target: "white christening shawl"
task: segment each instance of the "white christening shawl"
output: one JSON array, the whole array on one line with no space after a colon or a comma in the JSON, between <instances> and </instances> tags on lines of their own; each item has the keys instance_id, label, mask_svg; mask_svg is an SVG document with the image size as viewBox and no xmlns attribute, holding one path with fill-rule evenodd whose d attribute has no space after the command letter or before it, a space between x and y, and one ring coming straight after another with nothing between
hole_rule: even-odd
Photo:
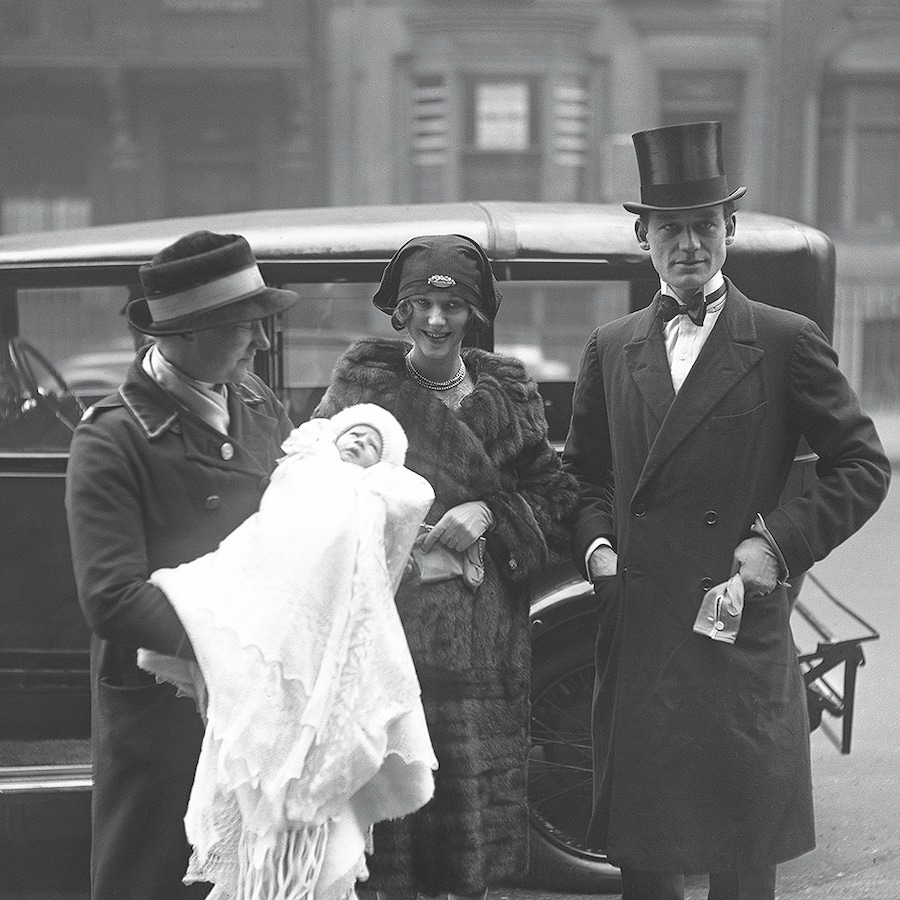
<instances>
[{"instance_id":1,"label":"white christening shawl","mask_svg":"<svg viewBox=\"0 0 900 900\"><path fill-rule=\"evenodd\" d=\"M284 447L290 454L277 466L258 511L226 538L217 550L191 562L151 575L177 610L195 650L199 668L141 649L138 662L160 678L174 682L206 703L206 730L185 821L193 853L185 881L211 881L216 885L211 897L239 900L335 900L348 895L358 877L365 877L365 837L374 822L411 813L431 799L436 762L426 727L417 678L393 598L418 529L434 498L429 482L405 468L381 462L367 469L340 461L327 420L316 420L296 430Z\"/></svg>"}]
</instances>

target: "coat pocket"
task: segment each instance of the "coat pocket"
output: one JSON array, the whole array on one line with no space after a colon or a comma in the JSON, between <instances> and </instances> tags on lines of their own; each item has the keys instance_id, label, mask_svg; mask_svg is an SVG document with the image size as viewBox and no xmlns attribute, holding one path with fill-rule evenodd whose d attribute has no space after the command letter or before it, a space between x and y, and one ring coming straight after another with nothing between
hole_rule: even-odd
<instances>
[{"instance_id":1,"label":"coat pocket","mask_svg":"<svg viewBox=\"0 0 900 900\"><path fill-rule=\"evenodd\" d=\"M719 433L739 433L754 429L762 423L766 417L769 401L766 400L749 410L735 414L719 416L711 416L707 422L707 428L711 431Z\"/></svg>"}]
</instances>

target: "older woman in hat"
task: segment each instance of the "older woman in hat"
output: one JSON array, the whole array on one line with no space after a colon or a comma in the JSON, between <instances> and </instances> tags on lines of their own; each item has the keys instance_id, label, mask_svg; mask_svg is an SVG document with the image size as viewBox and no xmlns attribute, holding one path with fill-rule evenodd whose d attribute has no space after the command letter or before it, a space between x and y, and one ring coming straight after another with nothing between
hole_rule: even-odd
<instances>
[{"instance_id":1,"label":"older woman in hat","mask_svg":"<svg viewBox=\"0 0 900 900\"><path fill-rule=\"evenodd\" d=\"M528 744L529 646L527 583L566 544L566 520L575 501L574 481L563 473L548 440L541 397L519 361L461 345L467 333L494 319L500 299L486 255L476 242L459 234L415 237L400 248L388 266L373 301L410 340L368 339L351 346L339 361L316 415L326 415L363 400L379 404L395 414L410 439L406 465L430 481L437 497L427 520L427 533L414 554L419 564L398 588L397 604L421 683L426 716L439 765L433 801L411 816L376 826L370 884L387 895L480 895L490 886L519 877L526 869L527 816L525 767Z\"/></svg>"},{"instance_id":2,"label":"older woman in hat","mask_svg":"<svg viewBox=\"0 0 900 900\"><path fill-rule=\"evenodd\" d=\"M205 896L209 886L181 884L189 854L183 821L203 733L196 707L136 665L136 647L148 647L165 654L192 655L186 632L162 590L148 579L153 570L191 560L211 550L256 509L292 424L272 392L250 371L254 354L269 347L261 320L288 308L298 296L266 286L247 241L241 236L195 232L166 247L139 269L144 295L127 306L128 322L152 340L138 353L122 387L87 411L72 440L66 499L78 597L91 630L93 793L92 900L161 900Z\"/></svg>"},{"instance_id":3,"label":"older woman in hat","mask_svg":"<svg viewBox=\"0 0 900 900\"><path fill-rule=\"evenodd\" d=\"M435 496L426 480L403 466L408 440L392 413L372 403L346 407L330 419L314 418L292 431L258 509L208 555L152 573L150 580L164 590L188 632L197 663L140 649L137 664L195 696L206 720L206 731L184 824L194 850L185 880L215 883L214 897L235 900L346 900L365 871L366 834L372 823L414 812L432 797L435 761L428 734L416 674L393 598L418 530Z\"/></svg>"}]
</instances>

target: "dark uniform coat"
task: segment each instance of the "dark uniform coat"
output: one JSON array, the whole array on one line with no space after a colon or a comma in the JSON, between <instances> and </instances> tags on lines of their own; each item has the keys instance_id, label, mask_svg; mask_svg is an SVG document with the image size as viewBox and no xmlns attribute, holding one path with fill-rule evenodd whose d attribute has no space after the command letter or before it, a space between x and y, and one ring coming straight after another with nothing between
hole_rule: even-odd
<instances>
[{"instance_id":1,"label":"dark uniform coat","mask_svg":"<svg viewBox=\"0 0 900 900\"><path fill-rule=\"evenodd\" d=\"M143 646L167 654L190 654L190 645L176 614L160 590L145 580L156 568L174 566L209 552L257 507L291 425L275 396L258 378L249 374L241 385L229 385L230 436L219 433L184 408L142 371L136 361L121 389L92 408L77 429L71 447L66 496L73 560L80 603L92 632L92 744L94 771L92 869L92 900L161 900L205 896L209 886L181 884L189 854L183 821L204 730L195 705L135 666L136 649Z\"/></svg>"},{"instance_id":2,"label":"dark uniform coat","mask_svg":"<svg viewBox=\"0 0 900 900\"><path fill-rule=\"evenodd\" d=\"M590 838L617 865L652 871L704 872L773 864L800 855L815 846L805 693L789 623L790 609L785 587L746 602L737 642L732 646L691 632L705 590L729 578L734 551L761 512L794 577L801 574L859 528L877 508L888 490L889 466L873 426L837 366L836 355L817 326L805 317L748 300L729 283L726 304L678 395L674 393L656 304L597 329L586 347L575 392L572 424L564 455L564 468L579 478L583 494L574 525L573 555L581 567L592 539L607 535L618 552L619 574L603 580L594 711L595 805ZM779 502L801 434L818 455L818 480L802 497Z\"/></svg>"},{"instance_id":3,"label":"dark uniform coat","mask_svg":"<svg viewBox=\"0 0 900 900\"><path fill-rule=\"evenodd\" d=\"M474 349L463 350L463 360L476 385L455 413L408 376L403 359L410 346L398 340L369 340L353 345L338 363L329 388L315 414L327 416L354 403L375 402L395 414L410 440L405 465L430 481L437 497L426 521L434 523L451 507L470 500L485 500L495 521L488 533L484 584L473 593L459 579L422 586L415 577L401 584L396 601L420 680L427 722L438 761L434 799L416 814L375 827L369 886L395 894L479 893L488 885L508 883L527 871L527 804L525 770L528 747L530 640L527 579L568 548L567 518L576 500L576 481L562 472L556 453L549 444L541 397L519 361Z\"/></svg>"}]
</instances>

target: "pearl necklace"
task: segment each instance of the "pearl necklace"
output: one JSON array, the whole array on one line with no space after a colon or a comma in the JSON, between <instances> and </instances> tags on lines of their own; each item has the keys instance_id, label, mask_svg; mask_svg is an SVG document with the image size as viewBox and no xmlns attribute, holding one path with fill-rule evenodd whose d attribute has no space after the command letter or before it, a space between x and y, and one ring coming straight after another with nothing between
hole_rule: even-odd
<instances>
[{"instance_id":1,"label":"pearl necklace","mask_svg":"<svg viewBox=\"0 0 900 900\"><path fill-rule=\"evenodd\" d=\"M465 378L467 373L465 366L460 357L458 371L449 379L445 381L434 381L421 374L414 366L410 359L410 355L405 355L405 363L407 371L419 385L429 390L436 391L447 391L460 385Z\"/></svg>"}]
</instances>

